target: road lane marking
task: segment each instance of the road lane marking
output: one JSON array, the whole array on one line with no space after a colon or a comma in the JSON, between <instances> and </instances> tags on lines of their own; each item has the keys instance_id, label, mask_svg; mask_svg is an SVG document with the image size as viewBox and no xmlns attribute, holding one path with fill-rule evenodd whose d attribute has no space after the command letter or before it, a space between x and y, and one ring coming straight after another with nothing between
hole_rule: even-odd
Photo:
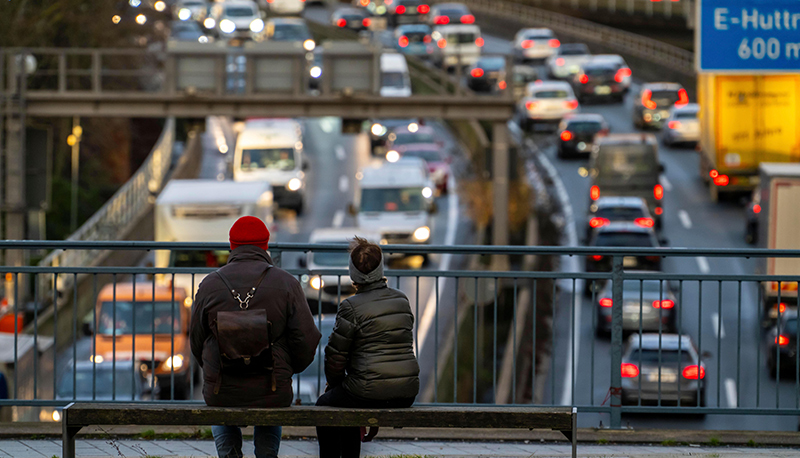
<instances>
[{"instance_id":1,"label":"road lane marking","mask_svg":"<svg viewBox=\"0 0 800 458\"><path fill-rule=\"evenodd\" d=\"M344 210L340 210L336 211L333 218L332 227L337 228L341 228L343 224L345 218L345 214Z\"/></svg>"},{"instance_id":2,"label":"road lane marking","mask_svg":"<svg viewBox=\"0 0 800 458\"><path fill-rule=\"evenodd\" d=\"M335 154L338 159L344 161L346 158L346 152L345 148L341 145L336 145L334 149L335 149Z\"/></svg>"},{"instance_id":3,"label":"road lane marking","mask_svg":"<svg viewBox=\"0 0 800 458\"><path fill-rule=\"evenodd\" d=\"M691 229L692 225L692 223L688 213L684 210L679 210L678 212L678 216L681 222L685 229Z\"/></svg>"},{"instance_id":4,"label":"road lane marking","mask_svg":"<svg viewBox=\"0 0 800 458\"><path fill-rule=\"evenodd\" d=\"M710 267L706 257L697 257L696 260L701 273L706 274L710 272Z\"/></svg>"},{"instance_id":5,"label":"road lane marking","mask_svg":"<svg viewBox=\"0 0 800 458\"><path fill-rule=\"evenodd\" d=\"M349 187L349 180L347 176L343 175L339 177L339 180L338 187L341 193L342 192L347 192L347 191Z\"/></svg>"},{"instance_id":6,"label":"road lane marking","mask_svg":"<svg viewBox=\"0 0 800 458\"><path fill-rule=\"evenodd\" d=\"M660 180L661 183L665 191L670 192L673 188L673 187L666 175L661 175Z\"/></svg>"},{"instance_id":7,"label":"road lane marking","mask_svg":"<svg viewBox=\"0 0 800 458\"><path fill-rule=\"evenodd\" d=\"M711 316L714 325L713 328L716 336L720 339L725 339L725 334L724 325L720 318L719 313L712 313Z\"/></svg>"},{"instance_id":8,"label":"road lane marking","mask_svg":"<svg viewBox=\"0 0 800 458\"><path fill-rule=\"evenodd\" d=\"M729 407L738 407L737 398L737 389L735 381L728 377L725 381L725 387L727 402Z\"/></svg>"}]
</instances>

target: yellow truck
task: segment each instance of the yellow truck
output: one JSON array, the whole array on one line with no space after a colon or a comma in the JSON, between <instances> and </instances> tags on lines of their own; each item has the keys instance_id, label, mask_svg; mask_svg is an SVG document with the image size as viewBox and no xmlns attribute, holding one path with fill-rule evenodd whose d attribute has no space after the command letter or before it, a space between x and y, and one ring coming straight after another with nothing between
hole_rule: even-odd
<instances>
[{"instance_id":1,"label":"yellow truck","mask_svg":"<svg viewBox=\"0 0 800 458\"><path fill-rule=\"evenodd\" d=\"M790 162L800 162L800 74L737 75L717 74L699 74L698 79L698 100L701 107L699 115L701 128L700 155L700 174L708 184L712 200L716 200L720 193L750 191L758 185L759 177L758 169L761 162L785 163Z\"/></svg>"}]
</instances>

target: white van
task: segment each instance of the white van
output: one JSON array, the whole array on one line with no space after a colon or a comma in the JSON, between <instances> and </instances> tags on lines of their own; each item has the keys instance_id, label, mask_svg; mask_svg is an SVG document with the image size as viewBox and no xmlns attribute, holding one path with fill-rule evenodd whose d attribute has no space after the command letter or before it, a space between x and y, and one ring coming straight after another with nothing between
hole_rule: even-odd
<instances>
[{"instance_id":1,"label":"white van","mask_svg":"<svg viewBox=\"0 0 800 458\"><path fill-rule=\"evenodd\" d=\"M305 0L261 0L265 5L265 6L271 13L283 15L299 15L304 11L305 5Z\"/></svg>"},{"instance_id":2,"label":"white van","mask_svg":"<svg viewBox=\"0 0 800 458\"><path fill-rule=\"evenodd\" d=\"M359 229L366 231L373 231L381 233L381 244L428 244L431 238L433 221L432 214L436 212L436 206L433 200L433 185L429 177L425 161L418 158L403 158L394 163L383 163L379 166L362 169L357 176L355 195L355 202L349 206L349 210L356 218Z\"/></svg>"},{"instance_id":3,"label":"white van","mask_svg":"<svg viewBox=\"0 0 800 458\"><path fill-rule=\"evenodd\" d=\"M233 162L233 181L242 182L260 181L269 183L272 187L275 201L279 206L294 209L299 216L304 207L305 173L306 164L303 154L302 129L298 121L290 119L261 119L247 121L242 132L238 135Z\"/></svg>"},{"instance_id":4,"label":"white van","mask_svg":"<svg viewBox=\"0 0 800 458\"><path fill-rule=\"evenodd\" d=\"M384 53L380 56L381 80L380 95L386 97L407 97L411 96L412 92L409 72L405 56L398 53Z\"/></svg>"},{"instance_id":5,"label":"white van","mask_svg":"<svg viewBox=\"0 0 800 458\"><path fill-rule=\"evenodd\" d=\"M155 242L228 242L229 229L238 218L249 215L261 218L269 228L273 223L273 195L269 184L264 182L238 183L229 181L203 180L171 180L157 198L155 208ZM155 268L172 267L215 268L227 263L229 250L213 251L202 250L178 251L158 250L155 255ZM196 291L205 274L174 274L174 284L189 291ZM172 281L172 275L167 275L160 278L163 283Z\"/></svg>"},{"instance_id":6,"label":"white van","mask_svg":"<svg viewBox=\"0 0 800 458\"><path fill-rule=\"evenodd\" d=\"M436 59L443 68L449 69L459 66L464 67L474 65L480 56L484 41L481 35L480 28L476 25L454 24L456 25L442 25L434 28L431 36L439 51Z\"/></svg>"}]
</instances>

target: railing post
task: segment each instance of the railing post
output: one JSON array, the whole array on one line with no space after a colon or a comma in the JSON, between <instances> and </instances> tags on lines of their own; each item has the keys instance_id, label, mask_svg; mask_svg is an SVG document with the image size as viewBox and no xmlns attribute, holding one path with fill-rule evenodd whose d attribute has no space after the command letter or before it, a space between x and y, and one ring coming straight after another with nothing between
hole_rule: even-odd
<instances>
[{"instance_id":1,"label":"railing post","mask_svg":"<svg viewBox=\"0 0 800 458\"><path fill-rule=\"evenodd\" d=\"M92 51L92 92L101 92L101 56L99 51Z\"/></svg>"},{"instance_id":2,"label":"railing post","mask_svg":"<svg viewBox=\"0 0 800 458\"><path fill-rule=\"evenodd\" d=\"M67 83L67 64L66 51L61 50L58 55L58 92L62 93L66 91Z\"/></svg>"},{"instance_id":3,"label":"railing post","mask_svg":"<svg viewBox=\"0 0 800 458\"><path fill-rule=\"evenodd\" d=\"M610 425L612 429L618 429L621 425L621 367L622 343L623 331L622 327L623 287L623 262L624 256L616 255L612 257L612 312L611 345L611 369L610 406L611 406Z\"/></svg>"}]
</instances>

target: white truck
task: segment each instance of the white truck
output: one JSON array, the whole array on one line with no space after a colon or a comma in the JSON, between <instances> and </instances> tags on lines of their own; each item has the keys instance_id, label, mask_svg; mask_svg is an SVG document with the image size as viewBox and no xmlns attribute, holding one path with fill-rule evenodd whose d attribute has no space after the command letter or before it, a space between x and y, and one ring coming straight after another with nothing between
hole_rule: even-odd
<instances>
[{"instance_id":1,"label":"white truck","mask_svg":"<svg viewBox=\"0 0 800 458\"><path fill-rule=\"evenodd\" d=\"M228 242L228 234L231 226L239 217L248 215L260 218L271 228L273 221L273 197L270 185L264 182L239 183L230 181L202 180L175 180L169 182L156 201L155 214L155 242ZM184 250L158 250L155 254L155 267L160 268L170 267L215 268L227 264L229 250L214 251L202 250L188 251ZM172 282L193 294L206 274L175 274L162 276L158 279L163 283Z\"/></svg>"},{"instance_id":2,"label":"white truck","mask_svg":"<svg viewBox=\"0 0 800 458\"><path fill-rule=\"evenodd\" d=\"M759 186L757 190L760 198L760 210L758 214L758 238L761 248L788 250L800 250L800 237L797 232L800 225L800 163L761 163L759 167ZM780 282L768 281L762 283L762 309L763 313L762 325L769 326L775 323L779 310L783 313L790 308L796 308L798 286L796 282ZM768 275L789 276L800 275L800 258L762 258L762 271Z\"/></svg>"}]
</instances>

